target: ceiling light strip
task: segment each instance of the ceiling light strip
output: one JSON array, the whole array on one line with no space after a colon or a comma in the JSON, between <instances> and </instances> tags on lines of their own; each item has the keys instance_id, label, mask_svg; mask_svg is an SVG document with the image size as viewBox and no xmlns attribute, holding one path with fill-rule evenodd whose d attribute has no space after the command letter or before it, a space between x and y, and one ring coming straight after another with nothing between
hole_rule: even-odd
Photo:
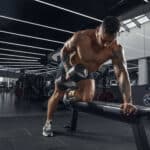
<instances>
[{"instance_id":1,"label":"ceiling light strip","mask_svg":"<svg viewBox=\"0 0 150 150\"><path fill-rule=\"evenodd\" d=\"M35 60L35 58L32 58L32 57L20 56L20 55L4 54L4 53L0 53L1 56L11 56L6 59L9 59L10 57L19 57L15 59L18 59L18 58L28 58L28 59L25 60L32 61L33 60L33 61L38 61L37 59ZM38 58L40 60L40 58ZM31 58L29 59L29 58ZM0 49L1 50L1 49ZM31 59L32 59L32 60ZM34 60L33 59L34 59Z\"/></svg>"},{"instance_id":2,"label":"ceiling light strip","mask_svg":"<svg viewBox=\"0 0 150 150\"><path fill-rule=\"evenodd\" d=\"M44 72L36 73L36 75L46 74L47 73L51 73L56 71L58 70L50 70L52 71Z\"/></svg>"},{"instance_id":3,"label":"ceiling light strip","mask_svg":"<svg viewBox=\"0 0 150 150\"><path fill-rule=\"evenodd\" d=\"M49 29L63 32L73 34L74 32L67 30L65 30L63 29L50 26L40 24L28 21L15 18L6 16L0 15L0 18L2 18L15 21L18 22L19 22L32 25L45 28Z\"/></svg>"},{"instance_id":4,"label":"ceiling light strip","mask_svg":"<svg viewBox=\"0 0 150 150\"><path fill-rule=\"evenodd\" d=\"M33 39L40 40L48 42L59 43L60 44L64 44L64 42L60 41L53 40L39 37L32 36L28 35L22 34L11 32L6 31L2 30L0 30L0 33L3 33L12 35L24 37Z\"/></svg>"},{"instance_id":5,"label":"ceiling light strip","mask_svg":"<svg viewBox=\"0 0 150 150\"><path fill-rule=\"evenodd\" d=\"M0 64L18 64L16 63L23 64L41 64L38 62L0 62Z\"/></svg>"},{"instance_id":6,"label":"ceiling light strip","mask_svg":"<svg viewBox=\"0 0 150 150\"><path fill-rule=\"evenodd\" d=\"M44 50L53 52L51 51L55 51L52 49L45 48L41 47L33 46L22 44L12 42L0 41L0 43L5 44L13 45L18 46L26 47L30 48Z\"/></svg>"},{"instance_id":7,"label":"ceiling light strip","mask_svg":"<svg viewBox=\"0 0 150 150\"><path fill-rule=\"evenodd\" d=\"M15 58L17 59L13 58L0 58L0 60L9 60L22 61L33 62L37 62L39 60L35 60L25 59L21 59ZM2 55L1 53L0 55ZM6 56L8 56L7 54Z\"/></svg>"},{"instance_id":8,"label":"ceiling light strip","mask_svg":"<svg viewBox=\"0 0 150 150\"><path fill-rule=\"evenodd\" d=\"M31 67L32 66L42 67L44 65L40 65L36 64L38 65L28 64L21 64L15 65L11 64L13 65L3 65L4 68L5 66L8 67L13 67L17 66L15 67L20 66L26 66L24 67L29 66ZM24 69L23 67L22 69Z\"/></svg>"},{"instance_id":9,"label":"ceiling light strip","mask_svg":"<svg viewBox=\"0 0 150 150\"><path fill-rule=\"evenodd\" d=\"M5 51L13 52L20 53L28 54L39 55L37 56L41 55L39 56L45 56L45 54L38 53L30 52L23 51L17 50L12 49L0 48L0 50ZM39 59L41 58L33 57L28 57L29 58ZM26 58L27 58L27 56L25 56Z\"/></svg>"},{"instance_id":10,"label":"ceiling light strip","mask_svg":"<svg viewBox=\"0 0 150 150\"><path fill-rule=\"evenodd\" d=\"M57 68L51 68L47 69L39 69L31 70L27 70L27 72L36 72L44 70L48 71L56 69Z\"/></svg>"},{"instance_id":11,"label":"ceiling light strip","mask_svg":"<svg viewBox=\"0 0 150 150\"><path fill-rule=\"evenodd\" d=\"M61 7L57 5L50 3L45 2L40 0L35 0L35 1L40 3L46 5L59 9L64 11L78 15L92 20L100 22L104 22L103 21L97 18L86 15L82 13L77 12L69 9L67 9L63 7Z\"/></svg>"}]
</instances>

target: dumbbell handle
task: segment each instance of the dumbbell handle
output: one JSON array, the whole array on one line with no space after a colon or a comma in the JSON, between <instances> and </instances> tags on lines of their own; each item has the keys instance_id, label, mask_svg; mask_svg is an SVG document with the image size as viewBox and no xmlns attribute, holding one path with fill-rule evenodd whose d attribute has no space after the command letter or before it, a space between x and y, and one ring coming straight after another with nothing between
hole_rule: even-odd
<instances>
[{"instance_id":1,"label":"dumbbell handle","mask_svg":"<svg viewBox=\"0 0 150 150\"><path fill-rule=\"evenodd\" d=\"M79 64L78 64L69 69L67 73L66 72L67 76L67 77L65 81L62 81L62 77L60 77L57 79L56 80L57 84L58 82L59 88L61 88L63 90L65 90L72 87L73 85L74 87L73 81L74 83L86 78L87 78L88 74L88 71L83 65Z\"/></svg>"},{"instance_id":2,"label":"dumbbell handle","mask_svg":"<svg viewBox=\"0 0 150 150\"><path fill-rule=\"evenodd\" d=\"M70 79L75 80L73 78L77 77L85 79L83 78L87 78L88 74L88 71L83 65L79 64L78 64L74 66L68 70L67 74L69 75Z\"/></svg>"}]
</instances>

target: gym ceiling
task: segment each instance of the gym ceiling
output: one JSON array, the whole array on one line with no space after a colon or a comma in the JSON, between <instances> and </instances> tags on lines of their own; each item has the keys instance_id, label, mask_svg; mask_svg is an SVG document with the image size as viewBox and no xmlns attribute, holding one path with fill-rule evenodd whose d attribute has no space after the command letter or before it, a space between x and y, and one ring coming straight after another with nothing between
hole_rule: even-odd
<instances>
[{"instance_id":1,"label":"gym ceiling","mask_svg":"<svg viewBox=\"0 0 150 150\"><path fill-rule=\"evenodd\" d=\"M84 29L90 28L94 28L99 25L105 16L109 15L113 15L117 16L122 20L130 18L130 16L134 17L143 13L143 11L149 11L150 4L145 0L91 0L53 0L1 0L0 3L0 69L8 71L19 72L21 68L30 73L34 73L32 70L34 69L36 73L40 73L45 67L49 70L55 70L58 64L55 60L50 60L47 66L47 57L51 56L55 53L62 47L64 42L71 36L73 32Z\"/></svg>"}]
</instances>

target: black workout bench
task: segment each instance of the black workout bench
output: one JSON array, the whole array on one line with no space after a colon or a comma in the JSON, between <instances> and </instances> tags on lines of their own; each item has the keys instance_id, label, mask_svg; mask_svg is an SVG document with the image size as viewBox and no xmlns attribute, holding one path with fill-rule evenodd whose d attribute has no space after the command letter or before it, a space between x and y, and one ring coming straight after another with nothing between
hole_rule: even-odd
<instances>
[{"instance_id":1,"label":"black workout bench","mask_svg":"<svg viewBox=\"0 0 150 150\"><path fill-rule=\"evenodd\" d=\"M70 104L73 109L71 122L70 129L72 131L76 131L77 127L78 116L78 112L80 111L84 112L89 113L107 118L127 123L131 125L137 148L137 150L150 150L150 148L145 130L145 129L142 122L143 117L149 116L150 114L150 108L145 107L141 106L137 106L137 113L129 117L130 116L125 116L121 111L119 104L109 103L105 103L93 101L93 102L88 103L86 102L70 102Z\"/></svg>"}]
</instances>

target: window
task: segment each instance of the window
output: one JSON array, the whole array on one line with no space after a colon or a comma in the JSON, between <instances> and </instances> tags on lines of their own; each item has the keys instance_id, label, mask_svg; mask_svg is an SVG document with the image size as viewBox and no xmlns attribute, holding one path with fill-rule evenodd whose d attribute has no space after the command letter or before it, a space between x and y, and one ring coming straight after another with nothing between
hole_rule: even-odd
<instances>
[{"instance_id":1,"label":"window","mask_svg":"<svg viewBox=\"0 0 150 150\"><path fill-rule=\"evenodd\" d=\"M129 22L131 23L126 24L128 28L132 28L136 26L137 25L133 22Z\"/></svg>"},{"instance_id":2,"label":"window","mask_svg":"<svg viewBox=\"0 0 150 150\"><path fill-rule=\"evenodd\" d=\"M149 18L147 16L143 16L145 17L142 17L136 20L140 23L141 24L145 23L149 21Z\"/></svg>"}]
</instances>

